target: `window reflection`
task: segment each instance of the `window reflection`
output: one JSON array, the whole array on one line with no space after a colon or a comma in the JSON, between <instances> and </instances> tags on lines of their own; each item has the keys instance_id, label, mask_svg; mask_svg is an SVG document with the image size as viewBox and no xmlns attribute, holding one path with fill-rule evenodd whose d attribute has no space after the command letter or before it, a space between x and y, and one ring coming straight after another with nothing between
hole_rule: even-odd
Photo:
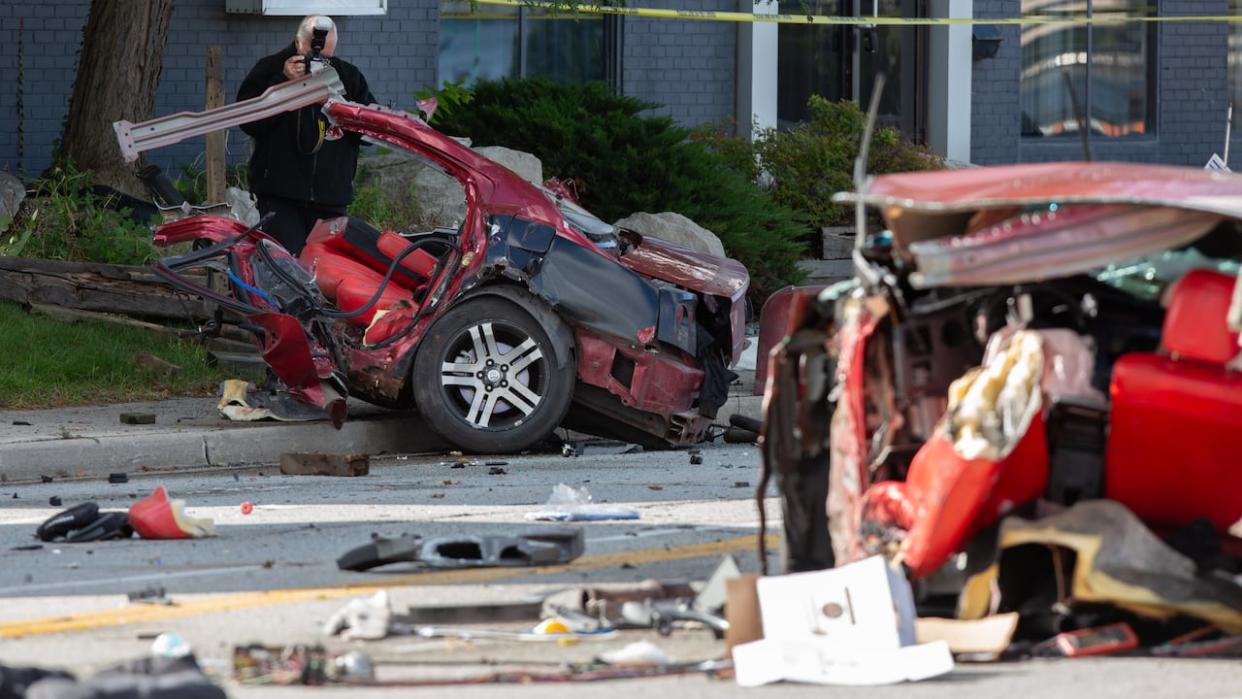
<instances>
[{"instance_id":1,"label":"window reflection","mask_svg":"<svg viewBox=\"0 0 1242 699\"><path fill-rule=\"evenodd\" d=\"M1023 25L1021 33L1022 66L1021 87L1021 127L1023 136L1053 137L1078 134L1080 114L1088 119L1090 131L1095 134L1113 138L1153 132L1155 25L1138 22L1113 25ZM1096 16L1155 16L1155 4L1149 0L1022 0L1022 14L1061 17L1087 17L1089 10Z\"/></svg>"},{"instance_id":2,"label":"window reflection","mask_svg":"<svg viewBox=\"0 0 1242 699\"><path fill-rule=\"evenodd\" d=\"M480 7L473 13L468 2L445 3L441 6L440 47L437 75L438 85L461 81L468 84L476 81L516 77L519 73L519 32L518 9L498 6Z\"/></svg>"},{"instance_id":3,"label":"window reflection","mask_svg":"<svg viewBox=\"0 0 1242 699\"><path fill-rule=\"evenodd\" d=\"M838 101L847 96L844 81L846 68L844 64L846 28L824 25L779 24L778 29L778 61L777 110L778 122L784 127L809 119L808 101L811 95L819 95L831 101ZM840 0L780 0L778 12L786 14L840 15L844 12Z\"/></svg>"},{"instance_id":4,"label":"window reflection","mask_svg":"<svg viewBox=\"0 0 1242 699\"><path fill-rule=\"evenodd\" d=\"M604 18L598 15L551 14L543 10L478 5L472 12L469 2L449 2L441 5L440 46L437 79L439 85L459 81L469 84L476 81L540 75L561 82L584 82L604 79ZM525 68L523 72L523 49L525 53Z\"/></svg>"}]
</instances>

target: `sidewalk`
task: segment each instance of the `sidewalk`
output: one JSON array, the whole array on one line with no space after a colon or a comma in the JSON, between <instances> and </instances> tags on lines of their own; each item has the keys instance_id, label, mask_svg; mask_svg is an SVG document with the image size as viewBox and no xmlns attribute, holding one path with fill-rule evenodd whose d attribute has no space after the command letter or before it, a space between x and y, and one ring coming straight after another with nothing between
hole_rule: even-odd
<instances>
[{"instance_id":1,"label":"sidewalk","mask_svg":"<svg viewBox=\"0 0 1242 699\"><path fill-rule=\"evenodd\" d=\"M358 401L350 401L350 418L339 432L326 421L289 423L275 422L238 423L221 418L216 409L217 398L209 397L31 411L0 411L0 482L38 481L41 477L66 478L104 478L115 472L151 472L205 468L233 463L276 462L283 451L381 454L441 451L448 447L426 427L415 413L389 411ZM121 413L154 413L155 425L121 425Z\"/></svg>"},{"instance_id":2,"label":"sidewalk","mask_svg":"<svg viewBox=\"0 0 1242 699\"><path fill-rule=\"evenodd\" d=\"M41 477L63 478L107 478L110 473L180 471L240 463L274 463L286 452L366 453L370 455L445 451L450 447L424 425L417 413L389 411L363 402L350 400L350 418L338 432L326 421L289 423L275 422L232 422L219 416L216 397L205 397L44 410L0 411L0 483L40 481ZM750 395L750 383L735 387L717 420L723 424L735 413L759 419L761 397ZM156 424L128 425L119 423L121 413L154 413Z\"/></svg>"}]
</instances>

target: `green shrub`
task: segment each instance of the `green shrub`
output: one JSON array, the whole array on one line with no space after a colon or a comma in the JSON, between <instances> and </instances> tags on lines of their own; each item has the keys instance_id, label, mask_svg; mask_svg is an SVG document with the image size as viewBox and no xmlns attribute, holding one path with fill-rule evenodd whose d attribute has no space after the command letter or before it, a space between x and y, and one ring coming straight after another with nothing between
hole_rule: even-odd
<instances>
[{"instance_id":1,"label":"green shrub","mask_svg":"<svg viewBox=\"0 0 1242 699\"><path fill-rule=\"evenodd\" d=\"M671 211L685 215L719 236L727 252L749 268L754 299L761 302L770 292L802 278L796 266L799 248L796 239L804 227L792 210L779 205L703 141L689 139L690 131L676 126L670 118L642 115L656 105L631 97L614 95L605 84L560 85L543 78L477 83L471 101L457 104L451 112L436 115L436 127L451 135L471 137L475 145L501 145L533 153L542 160L545 173L574 181L584 206L608 222L638 211L656 212Z\"/></svg>"},{"instance_id":2,"label":"green shrub","mask_svg":"<svg viewBox=\"0 0 1242 699\"><path fill-rule=\"evenodd\" d=\"M156 258L156 250L150 241L151 232L149 227L133 220L128 209L117 209L111 197L91 192L91 172L78 172L70 166L56 166L33 185L40 194L25 201L18 216L0 238L0 255L137 265L145 264Z\"/></svg>"},{"instance_id":3,"label":"green shrub","mask_svg":"<svg viewBox=\"0 0 1242 699\"><path fill-rule=\"evenodd\" d=\"M395 199L387 193L370 173L363 169L354 180L354 199L348 208L348 214L361 219L381 229L404 230L416 224L421 218L420 207L414 195L412 182L405 197L400 200Z\"/></svg>"},{"instance_id":4,"label":"green shrub","mask_svg":"<svg viewBox=\"0 0 1242 699\"><path fill-rule=\"evenodd\" d=\"M786 131L768 129L760 133L755 148L763 169L771 176L773 197L779 202L804 214L815 233L823 226L846 225L853 222L853 209L832 204L831 198L834 193L854 190L853 171L865 127L866 117L857 104L848 100L833 102L813 95L808 102L812 116L811 120ZM943 168L943 160L928 149L902 139L899 131L888 126L875 129L868 157L868 175Z\"/></svg>"}]
</instances>

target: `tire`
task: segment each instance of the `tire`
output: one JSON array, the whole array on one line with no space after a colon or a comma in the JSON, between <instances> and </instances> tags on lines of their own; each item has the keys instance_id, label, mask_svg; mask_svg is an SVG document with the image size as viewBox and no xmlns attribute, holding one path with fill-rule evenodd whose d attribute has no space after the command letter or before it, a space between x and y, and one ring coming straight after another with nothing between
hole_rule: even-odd
<instances>
[{"instance_id":1,"label":"tire","mask_svg":"<svg viewBox=\"0 0 1242 699\"><path fill-rule=\"evenodd\" d=\"M419 347L413 369L413 390L416 407L433 430L461 450L476 453L508 453L526 450L549 436L560 424L570 405L577 371L572 358L561 367L556 367L556 353L543 326L521 307L498 296L483 296L463 302L448 311L431 327Z\"/></svg>"}]
</instances>

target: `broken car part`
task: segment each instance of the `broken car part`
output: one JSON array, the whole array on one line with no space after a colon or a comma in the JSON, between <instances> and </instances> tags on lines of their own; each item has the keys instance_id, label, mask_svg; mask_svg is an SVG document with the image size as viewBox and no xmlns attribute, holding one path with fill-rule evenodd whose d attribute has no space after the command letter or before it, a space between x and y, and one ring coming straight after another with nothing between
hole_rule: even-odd
<instances>
[{"instance_id":1,"label":"broken car part","mask_svg":"<svg viewBox=\"0 0 1242 699\"><path fill-rule=\"evenodd\" d=\"M66 543L81 543L129 538L133 536L134 531L131 527L126 512L100 512L96 503L86 502L68 509L50 518L40 525L36 531L36 536L43 541L62 541Z\"/></svg>"},{"instance_id":2,"label":"broken car part","mask_svg":"<svg viewBox=\"0 0 1242 699\"><path fill-rule=\"evenodd\" d=\"M509 567L531 567L567 563L579 557L584 551L584 534L581 529L556 527L531 530L512 536L503 535L424 538L415 536L392 539L376 538L373 542L348 551L336 561L341 570L362 571L399 562L412 562L436 568Z\"/></svg>"},{"instance_id":3,"label":"broken car part","mask_svg":"<svg viewBox=\"0 0 1242 699\"><path fill-rule=\"evenodd\" d=\"M525 518L531 521L552 521L559 522L582 521L632 520L640 518L638 511L628 507L595 502L586 487L574 488L561 483L556 485L544 506L540 509L526 513Z\"/></svg>"},{"instance_id":4,"label":"broken car part","mask_svg":"<svg viewBox=\"0 0 1242 699\"><path fill-rule=\"evenodd\" d=\"M275 86L259 97L198 114L179 114L138 124L115 124L122 151L129 160L145 150L320 103L332 138L346 131L426 161L462 185L467 213L458 230L380 231L354 218L319 221L297 260L256 227L209 214L189 217L157 227L153 240L159 247L192 242L198 250L160 261L154 270L170 284L242 315L279 381L278 395L315 407L341 425L347 395L387 406L416 404L432 429L460 447L483 452L521 451L545 439L565 417L568 426L637 443L680 446L702 440L727 393L731 372L744 344L746 270L735 261L705 255L630 231L618 231L554 193L531 184L405 112L341 101L335 70L326 69L312 77ZM227 276L230 291L224 294L198 284L182 273L206 266ZM225 412L247 417L282 412L246 400L224 406Z\"/></svg>"},{"instance_id":5,"label":"broken car part","mask_svg":"<svg viewBox=\"0 0 1242 699\"><path fill-rule=\"evenodd\" d=\"M185 514L185 501L178 499L170 500L165 486L161 485L156 487L151 494L135 503L129 508L129 519L134 531L145 539L178 539L212 537L216 534L213 521L206 518L195 518Z\"/></svg>"},{"instance_id":6,"label":"broken car part","mask_svg":"<svg viewBox=\"0 0 1242 699\"><path fill-rule=\"evenodd\" d=\"M1100 627L1062 633L1032 648L1032 654L1043 657L1082 657L1109 654L1131 650L1137 648L1139 643L1138 638L1130 625L1123 622Z\"/></svg>"}]
</instances>

